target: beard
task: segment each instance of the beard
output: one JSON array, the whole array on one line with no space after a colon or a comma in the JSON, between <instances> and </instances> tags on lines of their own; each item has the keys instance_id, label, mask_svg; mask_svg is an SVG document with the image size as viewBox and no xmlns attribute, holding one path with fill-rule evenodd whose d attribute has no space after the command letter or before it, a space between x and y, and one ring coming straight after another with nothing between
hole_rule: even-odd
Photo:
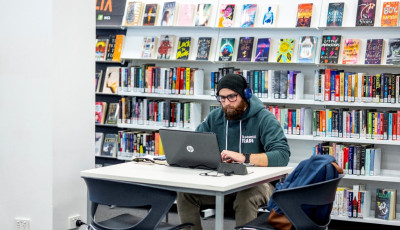
<instances>
[{"instance_id":1,"label":"beard","mask_svg":"<svg viewBox=\"0 0 400 230\"><path fill-rule=\"evenodd\" d=\"M240 118L245 111L245 109L247 106L247 102L244 100L243 99L237 107L231 106L229 106L229 105L222 108L224 113L225 113L225 118L228 120L236 120ZM228 110L228 109L234 109L229 111Z\"/></svg>"}]
</instances>

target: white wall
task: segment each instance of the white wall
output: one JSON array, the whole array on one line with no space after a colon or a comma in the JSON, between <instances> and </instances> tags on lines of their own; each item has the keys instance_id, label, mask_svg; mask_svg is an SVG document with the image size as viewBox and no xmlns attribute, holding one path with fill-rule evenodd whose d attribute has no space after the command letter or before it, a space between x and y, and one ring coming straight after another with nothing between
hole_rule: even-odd
<instances>
[{"instance_id":1,"label":"white wall","mask_svg":"<svg viewBox=\"0 0 400 230\"><path fill-rule=\"evenodd\" d=\"M79 214L86 218L86 189L78 171L94 167L94 125L93 121L94 107L94 80L94 60L93 51L95 35L95 1L61 0L51 0L33 1L23 0L21 1L8 1L2 5L2 14L0 14L0 43L2 47L0 53L0 147L0 179L1 183L0 196L0 217L1 229L10 230L14 228L14 217L30 218L32 230L67 229L68 216Z\"/></svg>"}]
</instances>

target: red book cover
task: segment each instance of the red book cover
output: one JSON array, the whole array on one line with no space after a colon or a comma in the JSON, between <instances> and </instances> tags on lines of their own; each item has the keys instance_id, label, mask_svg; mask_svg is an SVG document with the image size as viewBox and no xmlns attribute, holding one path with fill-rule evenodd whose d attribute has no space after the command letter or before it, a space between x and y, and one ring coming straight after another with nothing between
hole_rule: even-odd
<instances>
[{"instance_id":1,"label":"red book cover","mask_svg":"<svg viewBox=\"0 0 400 230\"><path fill-rule=\"evenodd\" d=\"M347 172L348 174L348 161L349 153L349 149L348 147L344 147L343 150L343 168L346 174Z\"/></svg>"},{"instance_id":2,"label":"red book cover","mask_svg":"<svg viewBox=\"0 0 400 230\"><path fill-rule=\"evenodd\" d=\"M325 110L321 110L320 113L320 122L321 126L320 131L321 129L322 136L326 136L326 112Z\"/></svg>"},{"instance_id":3,"label":"red book cover","mask_svg":"<svg viewBox=\"0 0 400 230\"><path fill-rule=\"evenodd\" d=\"M397 112L397 129L396 127L397 133L397 140L400 140L400 110L398 111Z\"/></svg>"},{"instance_id":4,"label":"red book cover","mask_svg":"<svg viewBox=\"0 0 400 230\"><path fill-rule=\"evenodd\" d=\"M180 81L181 77L181 67L177 67L176 76L175 92L175 94L179 94L180 85L181 79Z\"/></svg>"},{"instance_id":5,"label":"red book cover","mask_svg":"<svg viewBox=\"0 0 400 230\"><path fill-rule=\"evenodd\" d=\"M179 87L180 91L179 90L180 94L185 94L185 89L184 91L185 87L184 88L185 84L185 76L186 78L185 71L185 67L182 67L180 71L181 71L181 72L180 76L181 74L180 81L181 79L180 85L180 89Z\"/></svg>"},{"instance_id":6,"label":"red book cover","mask_svg":"<svg viewBox=\"0 0 400 230\"><path fill-rule=\"evenodd\" d=\"M341 75L337 74L333 77L335 77L335 101L338 102L340 101L340 76Z\"/></svg>"},{"instance_id":7,"label":"red book cover","mask_svg":"<svg viewBox=\"0 0 400 230\"><path fill-rule=\"evenodd\" d=\"M288 111L288 134L292 134L292 111L290 108Z\"/></svg>"},{"instance_id":8,"label":"red book cover","mask_svg":"<svg viewBox=\"0 0 400 230\"><path fill-rule=\"evenodd\" d=\"M158 118L158 103L156 100L154 103L154 121L157 122Z\"/></svg>"},{"instance_id":9,"label":"red book cover","mask_svg":"<svg viewBox=\"0 0 400 230\"><path fill-rule=\"evenodd\" d=\"M330 95L331 95L330 91L330 87L331 73L331 69L326 69L325 72L325 91L323 92L325 92L324 96L325 94L325 99L323 100L327 101L330 101Z\"/></svg>"},{"instance_id":10,"label":"red book cover","mask_svg":"<svg viewBox=\"0 0 400 230\"><path fill-rule=\"evenodd\" d=\"M393 116L392 121L392 140L397 140L397 114L395 111L392 116Z\"/></svg>"},{"instance_id":11,"label":"red book cover","mask_svg":"<svg viewBox=\"0 0 400 230\"><path fill-rule=\"evenodd\" d=\"M346 121L346 136L348 139L351 135L350 136L351 132L351 129L350 124L351 126L350 122L351 112L347 112Z\"/></svg>"},{"instance_id":12,"label":"red book cover","mask_svg":"<svg viewBox=\"0 0 400 230\"><path fill-rule=\"evenodd\" d=\"M380 139L383 139L383 135L384 127L383 129L384 125L384 113L380 113L380 118L379 131L380 131L379 133Z\"/></svg>"}]
</instances>

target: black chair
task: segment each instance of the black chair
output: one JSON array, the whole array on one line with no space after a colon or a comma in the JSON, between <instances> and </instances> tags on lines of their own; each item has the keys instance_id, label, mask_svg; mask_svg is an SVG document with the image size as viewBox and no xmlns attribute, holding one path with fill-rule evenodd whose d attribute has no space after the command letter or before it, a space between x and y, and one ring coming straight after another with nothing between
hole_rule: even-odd
<instances>
[{"instance_id":1,"label":"black chair","mask_svg":"<svg viewBox=\"0 0 400 230\"><path fill-rule=\"evenodd\" d=\"M83 178L87 185L90 203L91 203L90 220L92 226L97 230L151 230L155 229L160 230L174 230L181 229L185 227L192 226L192 224L183 224L176 226L161 221L166 215L176 199L177 193L173 191L164 190L136 184L103 180L91 178ZM106 205L114 205L120 207L132 208L137 207L144 207L151 206L149 211L145 217L141 218L127 213L99 222L96 221L95 216L97 208L99 204Z\"/></svg>"},{"instance_id":2,"label":"black chair","mask_svg":"<svg viewBox=\"0 0 400 230\"><path fill-rule=\"evenodd\" d=\"M332 203L335 199L336 190L340 179L345 175L341 175L337 178L317 183L299 187L275 191L271 196L292 224L294 229L299 230L322 230L326 229L330 222L330 214L327 218L327 223L319 224L310 219L306 213L301 209L302 205L324 205ZM252 229L267 230L276 229L268 223L269 212L262 214L255 219L242 226L236 227L236 229Z\"/></svg>"}]
</instances>

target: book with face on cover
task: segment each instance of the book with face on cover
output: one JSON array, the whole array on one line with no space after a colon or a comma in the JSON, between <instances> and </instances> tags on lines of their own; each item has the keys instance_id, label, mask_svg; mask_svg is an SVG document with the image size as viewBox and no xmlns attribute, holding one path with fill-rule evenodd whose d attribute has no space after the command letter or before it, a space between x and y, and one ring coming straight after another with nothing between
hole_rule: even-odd
<instances>
[{"instance_id":1,"label":"book with face on cover","mask_svg":"<svg viewBox=\"0 0 400 230\"><path fill-rule=\"evenodd\" d=\"M246 27L244 28L254 27L256 14L257 8L257 4L244 4L242 9L242 13L240 23L240 27Z\"/></svg>"},{"instance_id":2,"label":"book with face on cover","mask_svg":"<svg viewBox=\"0 0 400 230\"><path fill-rule=\"evenodd\" d=\"M327 16L327 22L326 26L329 27L341 27L342 25L343 20L344 2L333 2L329 4Z\"/></svg>"},{"instance_id":3,"label":"book with face on cover","mask_svg":"<svg viewBox=\"0 0 400 230\"><path fill-rule=\"evenodd\" d=\"M127 26L139 26L141 22L140 20L141 18L142 9L143 3L138 1L127 0L125 10L124 16L123 20L122 25Z\"/></svg>"},{"instance_id":4,"label":"book with face on cover","mask_svg":"<svg viewBox=\"0 0 400 230\"><path fill-rule=\"evenodd\" d=\"M297 18L296 28L297 27L310 27L311 23L311 21L313 5L312 3L304 3L298 5Z\"/></svg>"},{"instance_id":5,"label":"book with face on cover","mask_svg":"<svg viewBox=\"0 0 400 230\"><path fill-rule=\"evenodd\" d=\"M272 5L266 5L262 6L261 13L259 18L259 22L258 24L263 27L271 27L276 26L277 22L276 23L278 9L278 5L274 4L270 4Z\"/></svg>"},{"instance_id":6,"label":"book with face on cover","mask_svg":"<svg viewBox=\"0 0 400 230\"><path fill-rule=\"evenodd\" d=\"M212 8L212 4L198 4L195 17L195 26L209 26L211 17Z\"/></svg>"},{"instance_id":7,"label":"book with face on cover","mask_svg":"<svg viewBox=\"0 0 400 230\"><path fill-rule=\"evenodd\" d=\"M178 44L177 51L176 59L179 60L187 60L189 59L191 44L191 37L180 37L179 40Z\"/></svg>"},{"instance_id":8,"label":"book with face on cover","mask_svg":"<svg viewBox=\"0 0 400 230\"><path fill-rule=\"evenodd\" d=\"M119 75L120 67L107 67L105 76L104 77L104 83L102 91L103 93L107 93L116 94L118 91L119 79Z\"/></svg>"},{"instance_id":9,"label":"book with face on cover","mask_svg":"<svg viewBox=\"0 0 400 230\"><path fill-rule=\"evenodd\" d=\"M154 26L157 20L158 10L158 4L146 4L143 15L143 26Z\"/></svg>"},{"instance_id":10,"label":"book with face on cover","mask_svg":"<svg viewBox=\"0 0 400 230\"><path fill-rule=\"evenodd\" d=\"M344 40L343 53L342 64L357 64L358 60L359 53L360 39L346 39Z\"/></svg>"},{"instance_id":11,"label":"book with face on cover","mask_svg":"<svg viewBox=\"0 0 400 230\"><path fill-rule=\"evenodd\" d=\"M160 38L159 44L157 50L157 59L165 59L169 60L173 49L174 49L175 39L175 35L161 35Z\"/></svg>"},{"instance_id":12,"label":"book with face on cover","mask_svg":"<svg viewBox=\"0 0 400 230\"><path fill-rule=\"evenodd\" d=\"M105 134L103 146L101 153L101 156L106 157L113 157L115 158L117 154L118 136L117 134Z\"/></svg>"},{"instance_id":13,"label":"book with face on cover","mask_svg":"<svg viewBox=\"0 0 400 230\"><path fill-rule=\"evenodd\" d=\"M314 63L315 59L315 52L317 44L317 39L319 39L315 36L301 36L300 39L299 43L298 56L298 62L301 63Z\"/></svg>"},{"instance_id":14,"label":"book with face on cover","mask_svg":"<svg viewBox=\"0 0 400 230\"><path fill-rule=\"evenodd\" d=\"M384 2L382 6L381 25L383 27L387 27L396 26L398 25L399 5L399 1L394 1L390 2Z\"/></svg>"},{"instance_id":15,"label":"book with face on cover","mask_svg":"<svg viewBox=\"0 0 400 230\"><path fill-rule=\"evenodd\" d=\"M277 57L276 62L286 63L290 63L292 61L294 45L294 39L280 39L279 46L279 48L277 52Z\"/></svg>"},{"instance_id":16,"label":"book with face on cover","mask_svg":"<svg viewBox=\"0 0 400 230\"><path fill-rule=\"evenodd\" d=\"M193 4L180 4L178 14L176 25L179 26L193 26L194 17L195 5Z\"/></svg>"},{"instance_id":17,"label":"book with face on cover","mask_svg":"<svg viewBox=\"0 0 400 230\"><path fill-rule=\"evenodd\" d=\"M324 35L322 38L321 50L320 55L320 63L324 63L337 64L338 62L340 47L341 40L341 36L339 35Z\"/></svg>"},{"instance_id":18,"label":"book with face on cover","mask_svg":"<svg viewBox=\"0 0 400 230\"><path fill-rule=\"evenodd\" d=\"M388 44L388 52L386 62L386 64L396 64L396 65L400 64L400 38L392 38L394 39L389 39Z\"/></svg>"},{"instance_id":19,"label":"book with face on cover","mask_svg":"<svg viewBox=\"0 0 400 230\"><path fill-rule=\"evenodd\" d=\"M383 39L368 39L367 41L365 57L365 64L381 64L382 60L383 47L384 41Z\"/></svg>"},{"instance_id":20,"label":"book with face on cover","mask_svg":"<svg viewBox=\"0 0 400 230\"><path fill-rule=\"evenodd\" d=\"M256 48L254 61L257 62L268 62L269 55L270 49L270 38L258 38L257 46Z\"/></svg>"},{"instance_id":21,"label":"book with face on cover","mask_svg":"<svg viewBox=\"0 0 400 230\"><path fill-rule=\"evenodd\" d=\"M232 61L233 57L235 42L235 38L221 38L221 41L219 51L219 61Z\"/></svg>"},{"instance_id":22,"label":"book with face on cover","mask_svg":"<svg viewBox=\"0 0 400 230\"><path fill-rule=\"evenodd\" d=\"M212 37L200 37L198 41L198 50L196 58L196 60L209 60L210 49L211 47Z\"/></svg>"},{"instance_id":23,"label":"book with face on cover","mask_svg":"<svg viewBox=\"0 0 400 230\"><path fill-rule=\"evenodd\" d=\"M163 10L161 16L160 26L173 26L175 21L176 7L176 2L165 2L163 8Z\"/></svg>"},{"instance_id":24,"label":"book with face on cover","mask_svg":"<svg viewBox=\"0 0 400 230\"><path fill-rule=\"evenodd\" d=\"M219 14L218 27L232 27L234 19L235 8L235 4L221 4Z\"/></svg>"},{"instance_id":25,"label":"book with face on cover","mask_svg":"<svg viewBox=\"0 0 400 230\"><path fill-rule=\"evenodd\" d=\"M147 36L143 38L142 52L141 57L144 58L154 58L156 47L157 41L157 37Z\"/></svg>"},{"instance_id":26,"label":"book with face on cover","mask_svg":"<svg viewBox=\"0 0 400 230\"><path fill-rule=\"evenodd\" d=\"M358 0L357 12L356 17L356 26L374 26L375 18L376 4L376 0Z\"/></svg>"},{"instance_id":27,"label":"book with face on cover","mask_svg":"<svg viewBox=\"0 0 400 230\"><path fill-rule=\"evenodd\" d=\"M240 37L239 41L237 57L236 60L239 61L251 61L253 48L254 38L255 37Z\"/></svg>"}]
</instances>

